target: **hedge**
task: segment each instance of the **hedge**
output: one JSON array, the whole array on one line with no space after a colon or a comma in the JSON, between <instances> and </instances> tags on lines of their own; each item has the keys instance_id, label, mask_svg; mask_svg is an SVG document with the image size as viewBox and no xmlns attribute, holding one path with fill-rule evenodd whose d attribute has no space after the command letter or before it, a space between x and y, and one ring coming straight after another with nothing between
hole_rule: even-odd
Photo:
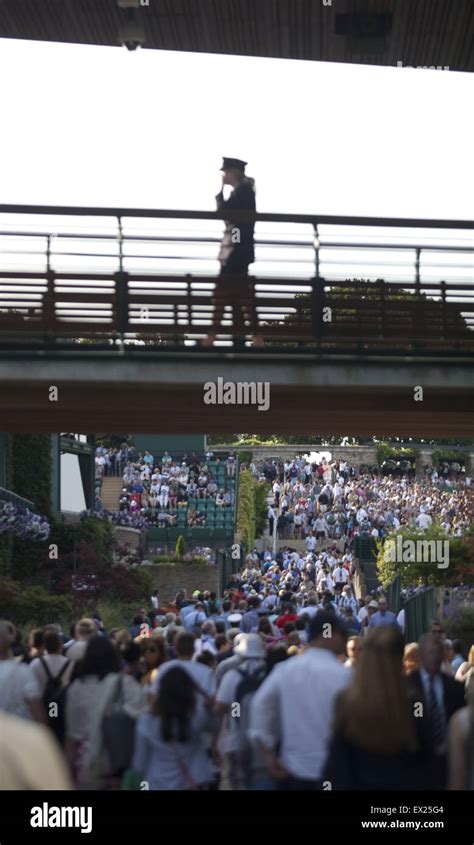
<instances>
[{"instance_id":1,"label":"hedge","mask_svg":"<svg viewBox=\"0 0 474 845\"><path fill-rule=\"evenodd\" d=\"M390 446L387 442L378 444L376 453L378 466L382 465L384 461L392 459L397 460L414 460L416 457L416 450L409 448L400 447L398 448Z\"/></svg>"},{"instance_id":2,"label":"hedge","mask_svg":"<svg viewBox=\"0 0 474 845\"><path fill-rule=\"evenodd\" d=\"M10 621L14 624L23 624L32 620L39 626L60 621L73 620L73 602L71 596L51 596L42 586L25 587L20 583L8 577L0 579L0 604L2 617Z\"/></svg>"},{"instance_id":3,"label":"hedge","mask_svg":"<svg viewBox=\"0 0 474 845\"><path fill-rule=\"evenodd\" d=\"M250 470L243 470L239 476L238 504L237 513L237 530L241 535L247 549L253 548L256 537L264 532L267 516L267 498L270 487L267 483L260 483L255 480Z\"/></svg>"}]
</instances>

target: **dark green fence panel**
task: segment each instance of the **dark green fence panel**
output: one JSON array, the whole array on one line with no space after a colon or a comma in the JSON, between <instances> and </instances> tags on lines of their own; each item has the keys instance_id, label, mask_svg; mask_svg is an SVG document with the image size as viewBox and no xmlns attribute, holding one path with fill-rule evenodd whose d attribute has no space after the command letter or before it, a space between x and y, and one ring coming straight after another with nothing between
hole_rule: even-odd
<instances>
[{"instance_id":1,"label":"dark green fence panel","mask_svg":"<svg viewBox=\"0 0 474 845\"><path fill-rule=\"evenodd\" d=\"M431 587L407 599L405 606L405 634L407 642L413 642L418 641L423 634L429 632L431 625L437 614L436 588Z\"/></svg>"}]
</instances>

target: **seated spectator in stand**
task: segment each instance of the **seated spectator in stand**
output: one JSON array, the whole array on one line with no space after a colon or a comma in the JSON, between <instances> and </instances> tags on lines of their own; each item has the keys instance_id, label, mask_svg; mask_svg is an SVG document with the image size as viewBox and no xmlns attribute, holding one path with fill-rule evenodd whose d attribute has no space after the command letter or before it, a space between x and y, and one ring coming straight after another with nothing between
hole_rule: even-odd
<instances>
[{"instance_id":1,"label":"seated spectator in stand","mask_svg":"<svg viewBox=\"0 0 474 845\"><path fill-rule=\"evenodd\" d=\"M187 517L187 524L189 527L193 527L196 523L198 515L198 511L194 508L188 508Z\"/></svg>"}]
</instances>

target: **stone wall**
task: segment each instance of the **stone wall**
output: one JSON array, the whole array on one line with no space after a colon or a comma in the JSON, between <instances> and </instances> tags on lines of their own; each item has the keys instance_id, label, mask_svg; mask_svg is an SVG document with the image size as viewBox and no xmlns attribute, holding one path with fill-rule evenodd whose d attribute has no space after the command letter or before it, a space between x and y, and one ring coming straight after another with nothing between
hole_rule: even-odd
<instances>
[{"instance_id":1,"label":"stone wall","mask_svg":"<svg viewBox=\"0 0 474 845\"><path fill-rule=\"evenodd\" d=\"M128 545L132 549L138 549L140 542L140 531L136 529L123 526L115 526L115 535L118 542L122 546Z\"/></svg>"},{"instance_id":2,"label":"stone wall","mask_svg":"<svg viewBox=\"0 0 474 845\"><path fill-rule=\"evenodd\" d=\"M214 564L171 564L150 565L147 569L153 576L155 584L154 589L158 590L160 603L163 604L174 599L178 590L185 588L190 596L195 589L219 592L218 585L218 566Z\"/></svg>"},{"instance_id":3,"label":"stone wall","mask_svg":"<svg viewBox=\"0 0 474 845\"><path fill-rule=\"evenodd\" d=\"M334 460L347 460L349 463L358 465L361 464L376 465L377 461L377 445L346 446L322 446L307 444L303 444L264 446L250 446L246 445L231 448L237 453L241 451L251 451L254 459L276 458L277 457L283 460L294 458L296 454L306 454L312 452L329 452ZM213 449L218 452L219 447L215 446Z\"/></svg>"},{"instance_id":4,"label":"stone wall","mask_svg":"<svg viewBox=\"0 0 474 845\"><path fill-rule=\"evenodd\" d=\"M356 466L363 464L372 466L377 464L377 445L325 446L301 443L292 445L256 446L247 445L228 447L211 447L217 452L221 448L233 449L235 453L251 451L254 460L270 458L278 458L282 460L291 459L298 455L314 452L321 452L330 453L332 460L347 460L351 465ZM417 474L422 475L422 466L432 466L432 452L443 448L434 444L433 446L412 446L417 454ZM465 449L459 449L460 458L466 459L466 471L474 476L474 452L470 452ZM446 452L455 447L446 446ZM393 448L397 448L397 444L391 444Z\"/></svg>"}]
</instances>

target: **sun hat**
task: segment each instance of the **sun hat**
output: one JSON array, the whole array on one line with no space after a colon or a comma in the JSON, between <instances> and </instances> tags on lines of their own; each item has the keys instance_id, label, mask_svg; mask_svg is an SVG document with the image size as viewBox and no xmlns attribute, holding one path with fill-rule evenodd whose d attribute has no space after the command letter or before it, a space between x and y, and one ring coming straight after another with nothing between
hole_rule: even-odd
<instances>
[{"instance_id":1,"label":"sun hat","mask_svg":"<svg viewBox=\"0 0 474 845\"><path fill-rule=\"evenodd\" d=\"M258 634L242 634L234 645L234 653L249 659L254 659L263 658L265 655L265 650L263 642L261 638Z\"/></svg>"}]
</instances>

